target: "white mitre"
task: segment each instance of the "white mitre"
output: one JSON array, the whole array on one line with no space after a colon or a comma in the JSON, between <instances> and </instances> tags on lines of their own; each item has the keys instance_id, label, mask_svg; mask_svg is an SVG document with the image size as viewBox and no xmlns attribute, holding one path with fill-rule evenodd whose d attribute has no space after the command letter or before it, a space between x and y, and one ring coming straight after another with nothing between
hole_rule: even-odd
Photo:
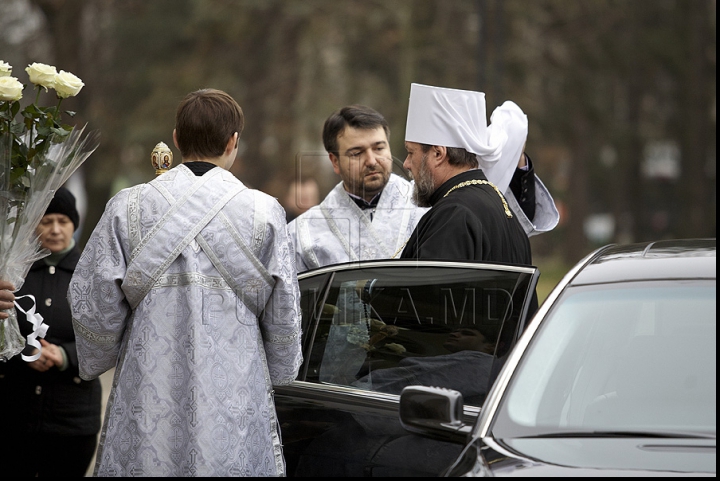
<instances>
[{"instance_id":1,"label":"white mitre","mask_svg":"<svg viewBox=\"0 0 720 481\"><path fill-rule=\"evenodd\" d=\"M526 141L528 132L528 118L514 102L506 101L492 113L490 125L487 126L485 93L437 87L412 83L411 87L405 137L406 141L439 146L462 148L477 155L479 165L489 180L503 192L507 190Z\"/></svg>"}]
</instances>

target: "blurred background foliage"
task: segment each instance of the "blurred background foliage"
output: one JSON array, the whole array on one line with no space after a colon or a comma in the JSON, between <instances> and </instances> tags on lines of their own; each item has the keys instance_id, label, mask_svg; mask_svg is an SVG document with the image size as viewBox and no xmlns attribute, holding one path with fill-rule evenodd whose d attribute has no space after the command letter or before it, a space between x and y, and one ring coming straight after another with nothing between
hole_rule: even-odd
<instances>
[{"instance_id":1,"label":"blurred background foliage","mask_svg":"<svg viewBox=\"0 0 720 481\"><path fill-rule=\"evenodd\" d=\"M553 232L532 238L535 263L549 262L559 272L603 243L716 236L716 0L19 0L1 0L0 5L0 59L10 63L24 82L24 66L37 60L77 74L87 84L79 96L62 105L78 112L78 121L101 131L101 145L73 180L86 206L81 245L85 242L109 198L121 188L153 179L149 152L161 140L172 147L174 115L177 104L186 93L206 86L225 90L238 100L246 115L241 154L232 171L247 184L282 199L289 182L297 176L317 178L323 197L337 181L321 143L322 123L331 112L346 104L363 103L379 110L390 121L392 152L401 163L410 82L486 92L488 115L505 100L515 101L529 117L528 153L561 209L561 223Z\"/></svg>"}]
</instances>

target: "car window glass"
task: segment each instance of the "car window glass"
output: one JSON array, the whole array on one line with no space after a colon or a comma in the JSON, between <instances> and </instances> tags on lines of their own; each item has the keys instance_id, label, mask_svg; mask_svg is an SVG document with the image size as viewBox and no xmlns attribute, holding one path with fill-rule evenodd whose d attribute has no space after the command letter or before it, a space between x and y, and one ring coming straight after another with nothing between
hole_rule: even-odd
<instances>
[{"instance_id":1,"label":"car window glass","mask_svg":"<svg viewBox=\"0 0 720 481\"><path fill-rule=\"evenodd\" d=\"M307 348L312 342L315 332L313 321L317 315L321 315L320 310L322 306L322 297L324 294L324 289L330 274L324 274L306 277L299 283L301 298L300 297L302 336L302 343L304 356L307 356ZM301 380L305 378L306 373L305 369L300 369L297 379Z\"/></svg>"},{"instance_id":2,"label":"car window glass","mask_svg":"<svg viewBox=\"0 0 720 481\"><path fill-rule=\"evenodd\" d=\"M300 304L302 315L302 330L304 334L308 331L310 324L321 304L323 292L323 288L328 278L329 274L324 274L305 278L300 284L300 291L301 295Z\"/></svg>"},{"instance_id":3,"label":"car window glass","mask_svg":"<svg viewBox=\"0 0 720 481\"><path fill-rule=\"evenodd\" d=\"M507 391L493 430L498 436L505 437L563 431L637 431L714 432L716 420L716 297L714 281L693 281L696 283L639 283L614 285L610 288L574 288L564 295L545 321L526 352Z\"/></svg>"},{"instance_id":4,"label":"car window glass","mask_svg":"<svg viewBox=\"0 0 720 481\"><path fill-rule=\"evenodd\" d=\"M415 384L440 386L460 391L467 403L480 405L515 339L518 324L531 279L529 271L513 271L442 267L385 267L336 272L315 332L306 381L322 382L400 395L404 386Z\"/></svg>"}]
</instances>

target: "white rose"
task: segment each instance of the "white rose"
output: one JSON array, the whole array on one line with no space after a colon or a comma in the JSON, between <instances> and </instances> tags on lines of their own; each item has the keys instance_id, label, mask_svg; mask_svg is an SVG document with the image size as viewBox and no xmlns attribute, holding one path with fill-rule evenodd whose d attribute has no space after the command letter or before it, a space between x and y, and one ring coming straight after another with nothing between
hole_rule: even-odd
<instances>
[{"instance_id":1,"label":"white rose","mask_svg":"<svg viewBox=\"0 0 720 481\"><path fill-rule=\"evenodd\" d=\"M0 60L0 77L6 77L10 76L12 71L12 67L7 63L3 61Z\"/></svg>"},{"instance_id":2,"label":"white rose","mask_svg":"<svg viewBox=\"0 0 720 481\"><path fill-rule=\"evenodd\" d=\"M34 84L45 88L46 92L50 88L54 88L55 79L57 75L57 71L55 67L40 63L33 63L25 69L29 76L30 81Z\"/></svg>"},{"instance_id":3,"label":"white rose","mask_svg":"<svg viewBox=\"0 0 720 481\"><path fill-rule=\"evenodd\" d=\"M24 86L16 77L4 76L0 78L0 101L16 101L21 99Z\"/></svg>"},{"instance_id":4,"label":"white rose","mask_svg":"<svg viewBox=\"0 0 720 481\"><path fill-rule=\"evenodd\" d=\"M55 83L54 87L57 93L57 96L61 98L66 98L77 95L84 85L81 79L69 72L62 71L55 77Z\"/></svg>"}]
</instances>

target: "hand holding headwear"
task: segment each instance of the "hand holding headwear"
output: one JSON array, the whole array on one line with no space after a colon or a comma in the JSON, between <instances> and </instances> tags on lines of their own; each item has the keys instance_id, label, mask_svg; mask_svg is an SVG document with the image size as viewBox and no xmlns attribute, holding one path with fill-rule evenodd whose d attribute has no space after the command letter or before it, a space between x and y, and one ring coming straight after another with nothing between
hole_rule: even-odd
<instances>
[{"instance_id":1,"label":"hand holding headwear","mask_svg":"<svg viewBox=\"0 0 720 481\"><path fill-rule=\"evenodd\" d=\"M477 155L479 165L489 180L495 184L502 193L506 191L510 183L528 134L528 123L526 115L514 102L507 101L493 112L490 125L487 126L485 93L436 87L412 83L411 88L405 137L405 141L448 147L462 148Z\"/></svg>"}]
</instances>

